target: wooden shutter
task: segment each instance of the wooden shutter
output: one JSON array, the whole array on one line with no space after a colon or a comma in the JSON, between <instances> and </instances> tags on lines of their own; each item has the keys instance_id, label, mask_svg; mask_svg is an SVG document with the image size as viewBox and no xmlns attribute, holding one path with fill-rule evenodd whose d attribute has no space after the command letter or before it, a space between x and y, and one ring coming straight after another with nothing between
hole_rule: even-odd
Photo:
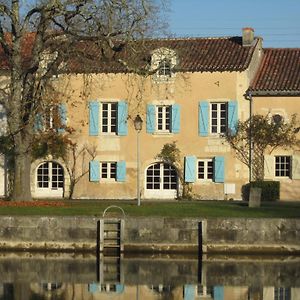
<instances>
[{"instance_id":1,"label":"wooden shutter","mask_svg":"<svg viewBox=\"0 0 300 300\"><path fill-rule=\"evenodd\" d=\"M275 176L275 160L274 156L269 155L265 155L264 158L264 179L271 179L273 180Z\"/></svg>"},{"instance_id":2,"label":"wooden shutter","mask_svg":"<svg viewBox=\"0 0 300 300\"><path fill-rule=\"evenodd\" d=\"M93 160L94 161L90 161L89 166L89 177L91 182L99 182L100 178L100 165L99 161Z\"/></svg>"},{"instance_id":3,"label":"wooden shutter","mask_svg":"<svg viewBox=\"0 0 300 300\"><path fill-rule=\"evenodd\" d=\"M57 130L59 133L63 133L65 130L64 126L65 127L67 123L67 111L66 104L63 103L59 104L58 109L58 111L60 120L60 124L62 127Z\"/></svg>"},{"instance_id":4,"label":"wooden shutter","mask_svg":"<svg viewBox=\"0 0 300 300\"><path fill-rule=\"evenodd\" d=\"M184 300L194 300L196 296L195 291L195 287L196 287L195 285L187 284L185 285L184 286Z\"/></svg>"},{"instance_id":5,"label":"wooden shutter","mask_svg":"<svg viewBox=\"0 0 300 300\"><path fill-rule=\"evenodd\" d=\"M225 161L224 157L220 156L216 156L214 159L214 182L218 183L222 183L224 182L225 168Z\"/></svg>"},{"instance_id":6,"label":"wooden shutter","mask_svg":"<svg viewBox=\"0 0 300 300\"><path fill-rule=\"evenodd\" d=\"M185 165L184 174L185 182L189 182L191 183L196 181L196 156L186 156L185 159Z\"/></svg>"},{"instance_id":7,"label":"wooden shutter","mask_svg":"<svg viewBox=\"0 0 300 300\"><path fill-rule=\"evenodd\" d=\"M199 103L198 120L198 134L201 136L208 136L209 117L209 103L206 101L202 101Z\"/></svg>"},{"instance_id":8,"label":"wooden shutter","mask_svg":"<svg viewBox=\"0 0 300 300\"><path fill-rule=\"evenodd\" d=\"M117 164L117 172L116 177L118 178L116 178L118 182L125 182L126 178L126 162L124 161L118 161Z\"/></svg>"},{"instance_id":9,"label":"wooden shutter","mask_svg":"<svg viewBox=\"0 0 300 300\"><path fill-rule=\"evenodd\" d=\"M117 115L118 113L117 122L117 134L121 136L126 136L128 133L128 124L127 120L128 114L128 105L126 101L119 101L117 107Z\"/></svg>"},{"instance_id":10,"label":"wooden shutter","mask_svg":"<svg viewBox=\"0 0 300 300\"><path fill-rule=\"evenodd\" d=\"M92 136L97 136L99 133L99 103L95 101L96 102L89 102L89 135Z\"/></svg>"},{"instance_id":11,"label":"wooden shutter","mask_svg":"<svg viewBox=\"0 0 300 300\"><path fill-rule=\"evenodd\" d=\"M41 114L39 113L38 112L35 116L34 121L34 129L35 131L39 131L43 130L43 118Z\"/></svg>"},{"instance_id":12,"label":"wooden shutter","mask_svg":"<svg viewBox=\"0 0 300 300\"><path fill-rule=\"evenodd\" d=\"M171 115L172 119L171 130L172 133L179 133L180 129L180 106L179 104L175 104L173 105L172 106L172 110Z\"/></svg>"},{"instance_id":13,"label":"wooden shutter","mask_svg":"<svg viewBox=\"0 0 300 300\"><path fill-rule=\"evenodd\" d=\"M156 116L155 105L149 104L147 106L146 126L147 133L153 133L155 132L156 122Z\"/></svg>"},{"instance_id":14,"label":"wooden shutter","mask_svg":"<svg viewBox=\"0 0 300 300\"><path fill-rule=\"evenodd\" d=\"M236 134L236 128L238 120L238 105L237 101L229 101L228 104L228 128L231 134L234 135Z\"/></svg>"},{"instance_id":15,"label":"wooden shutter","mask_svg":"<svg viewBox=\"0 0 300 300\"><path fill-rule=\"evenodd\" d=\"M214 286L213 290L214 300L224 300L224 287L222 286Z\"/></svg>"},{"instance_id":16,"label":"wooden shutter","mask_svg":"<svg viewBox=\"0 0 300 300\"><path fill-rule=\"evenodd\" d=\"M292 158L292 179L300 179L300 155L293 155Z\"/></svg>"}]
</instances>

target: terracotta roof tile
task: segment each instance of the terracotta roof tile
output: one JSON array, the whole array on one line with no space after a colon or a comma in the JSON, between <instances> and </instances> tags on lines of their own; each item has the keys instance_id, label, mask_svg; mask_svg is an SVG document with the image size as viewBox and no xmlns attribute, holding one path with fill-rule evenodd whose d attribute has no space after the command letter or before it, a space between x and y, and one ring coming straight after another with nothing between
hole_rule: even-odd
<instances>
[{"instance_id":1,"label":"terracotta roof tile","mask_svg":"<svg viewBox=\"0 0 300 300\"><path fill-rule=\"evenodd\" d=\"M250 89L254 95L275 94L281 95L286 94L300 94L300 48L289 48L285 49L264 49L264 55L261 64L260 68L252 84L251 85Z\"/></svg>"},{"instance_id":2,"label":"terracotta roof tile","mask_svg":"<svg viewBox=\"0 0 300 300\"><path fill-rule=\"evenodd\" d=\"M125 61L135 61L136 66L147 68L151 60L151 51L164 47L172 49L177 53L178 59L178 65L175 67L176 71L194 72L237 71L243 71L249 66L257 41L251 47L242 47L242 37L223 37L221 38L187 38L165 39L151 39L135 43L133 48L138 51L133 52L131 48L126 47L119 52L115 53L109 53L110 58L104 57L101 47L94 42L77 42L72 49L68 49L72 55L67 60L67 71L79 73L92 72L117 73L122 73L127 71L123 64L118 62L119 58ZM22 50L24 54L24 63L30 63L30 57L35 36L34 32L29 34L24 40ZM0 69L9 69L9 64L2 48L0 46Z\"/></svg>"}]
</instances>

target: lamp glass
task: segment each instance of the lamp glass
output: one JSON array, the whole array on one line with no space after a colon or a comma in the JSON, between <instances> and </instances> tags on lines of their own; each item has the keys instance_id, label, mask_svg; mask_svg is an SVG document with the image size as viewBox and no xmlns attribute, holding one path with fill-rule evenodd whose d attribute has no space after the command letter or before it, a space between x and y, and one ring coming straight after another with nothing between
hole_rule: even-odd
<instances>
[{"instance_id":1,"label":"lamp glass","mask_svg":"<svg viewBox=\"0 0 300 300\"><path fill-rule=\"evenodd\" d=\"M143 121L140 116L141 115L137 115L134 120L134 124L135 130L139 131L143 129L142 128Z\"/></svg>"}]
</instances>

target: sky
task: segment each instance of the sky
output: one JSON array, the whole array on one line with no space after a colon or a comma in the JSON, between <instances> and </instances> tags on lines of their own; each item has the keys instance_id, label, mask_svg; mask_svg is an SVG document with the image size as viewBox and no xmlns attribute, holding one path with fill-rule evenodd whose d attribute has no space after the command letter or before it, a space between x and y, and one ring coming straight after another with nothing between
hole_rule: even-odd
<instances>
[{"instance_id":1,"label":"sky","mask_svg":"<svg viewBox=\"0 0 300 300\"><path fill-rule=\"evenodd\" d=\"M177 37L210 37L233 36L241 36L242 27L252 27L255 31L255 35L263 38L263 48L300 47L300 0L169 0L170 12L167 14L170 32Z\"/></svg>"}]
</instances>

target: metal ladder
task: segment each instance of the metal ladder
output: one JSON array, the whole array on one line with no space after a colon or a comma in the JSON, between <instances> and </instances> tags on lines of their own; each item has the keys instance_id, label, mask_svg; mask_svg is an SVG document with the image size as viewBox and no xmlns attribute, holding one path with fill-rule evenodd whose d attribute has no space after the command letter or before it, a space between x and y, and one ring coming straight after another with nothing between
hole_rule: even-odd
<instances>
[{"instance_id":1,"label":"metal ladder","mask_svg":"<svg viewBox=\"0 0 300 300\"><path fill-rule=\"evenodd\" d=\"M125 219L125 214L123 210L116 206L110 206L104 211L103 215L103 219L100 220L100 231L99 252L100 256L101 254L99 269L99 277L102 283L109 284L121 283L123 281L121 269L121 259L123 255L124 248L123 243L123 236ZM112 208L117 208L121 210L124 218L107 218L106 215L107 210Z\"/></svg>"}]
</instances>

